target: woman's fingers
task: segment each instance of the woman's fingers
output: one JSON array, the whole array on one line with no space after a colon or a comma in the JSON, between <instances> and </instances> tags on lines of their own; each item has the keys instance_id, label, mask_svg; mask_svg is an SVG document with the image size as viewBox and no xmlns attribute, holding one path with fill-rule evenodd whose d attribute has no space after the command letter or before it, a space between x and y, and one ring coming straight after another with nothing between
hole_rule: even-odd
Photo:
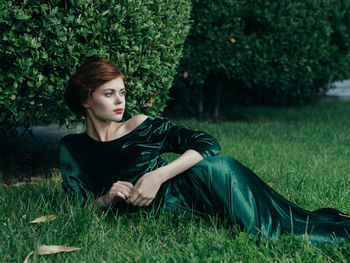
<instances>
[{"instance_id":1,"label":"woman's fingers","mask_svg":"<svg viewBox=\"0 0 350 263\"><path fill-rule=\"evenodd\" d=\"M127 187L131 190L134 188L134 185L129 182L125 181L119 181L119 184Z\"/></svg>"},{"instance_id":2,"label":"woman's fingers","mask_svg":"<svg viewBox=\"0 0 350 263\"><path fill-rule=\"evenodd\" d=\"M126 197L129 195L126 194L121 192L117 192L116 196L117 194L117 197L119 197L125 200L129 197Z\"/></svg>"},{"instance_id":3,"label":"woman's fingers","mask_svg":"<svg viewBox=\"0 0 350 263\"><path fill-rule=\"evenodd\" d=\"M131 204L135 206L142 206L140 204L144 201L142 200L146 200L140 195L138 195L136 199L134 201L130 201Z\"/></svg>"},{"instance_id":4,"label":"woman's fingers","mask_svg":"<svg viewBox=\"0 0 350 263\"><path fill-rule=\"evenodd\" d=\"M118 187L117 189L111 189L110 194L111 197L119 197L125 200L129 198L130 196L130 192L132 191L127 188Z\"/></svg>"},{"instance_id":5,"label":"woman's fingers","mask_svg":"<svg viewBox=\"0 0 350 263\"><path fill-rule=\"evenodd\" d=\"M139 204L138 206L143 207L144 206L148 206L148 204L153 200L151 199L143 199Z\"/></svg>"},{"instance_id":6,"label":"woman's fingers","mask_svg":"<svg viewBox=\"0 0 350 263\"><path fill-rule=\"evenodd\" d=\"M128 201L127 199L127 202L132 204L132 205L141 207L144 206L148 206L153 200L153 198L145 198L140 195L136 196L132 196L133 200L129 199Z\"/></svg>"},{"instance_id":7,"label":"woman's fingers","mask_svg":"<svg viewBox=\"0 0 350 263\"><path fill-rule=\"evenodd\" d=\"M132 190L132 188L131 190L128 186L122 185L113 185L112 190L114 192L119 192L117 191L125 193L126 196L129 196Z\"/></svg>"}]
</instances>

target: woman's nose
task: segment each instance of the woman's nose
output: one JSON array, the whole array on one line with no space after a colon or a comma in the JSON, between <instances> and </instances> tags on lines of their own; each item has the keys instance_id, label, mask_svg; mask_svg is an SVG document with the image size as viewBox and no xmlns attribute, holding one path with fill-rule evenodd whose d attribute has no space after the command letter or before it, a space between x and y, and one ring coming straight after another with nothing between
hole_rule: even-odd
<instances>
[{"instance_id":1,"label":"woman's nose","mask_svg":"<svg viewBox=\"0 0 350 263\"><path fill-rule=\"evenodd\" d=\"M116 95L115 98L114 103L116 104L120 104L122 101L122 97L118 95Z\"/></svg>"}]
</instances>

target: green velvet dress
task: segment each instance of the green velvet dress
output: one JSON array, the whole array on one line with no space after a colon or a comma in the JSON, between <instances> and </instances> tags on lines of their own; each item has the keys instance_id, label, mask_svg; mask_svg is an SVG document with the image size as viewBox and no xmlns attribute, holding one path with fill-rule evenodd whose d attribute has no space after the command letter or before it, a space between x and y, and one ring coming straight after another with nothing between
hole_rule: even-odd
<instances>
[{"instance_id":1,"label":"green velvet dress","mask_svg":"<svg viewBox=\"0 0 350 263\"><path fill-rule=\"evenodd\" d=\"M188 170L172 178L162 185L154 201L164 210L174 210L186 213L191 212L202 215L218 215L227 219L230 223L262 238L275 238L280 234L291 233L297 236L307 236L310 242L329 242L350 240L350 220L342 215L336 210L327 208L314 211L307 211L288 201L261 180L250 170L231 157L215 157L220 151L220 146L215 138L203 132L192 131L184 127L177 126L164 118L149 117L131 132L118 139L106 142L95 141L85 133L68 135L62 138L60 145L60 160L63 182L63 187L69 194L76 193L86 201L86 190L93 192L97 197L107 192L113 183L117 181L128 181L134 184L142 175L167 164L159 155L166 152L184 153L188 149L196 150L205 158Z\"/></svg>"}]
</instances>

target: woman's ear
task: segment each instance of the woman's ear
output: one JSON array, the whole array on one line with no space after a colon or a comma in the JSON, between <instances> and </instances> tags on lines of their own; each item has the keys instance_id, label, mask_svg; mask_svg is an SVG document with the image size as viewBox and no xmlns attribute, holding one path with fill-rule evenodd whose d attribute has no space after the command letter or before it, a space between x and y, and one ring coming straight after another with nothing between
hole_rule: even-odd
<instances>
[{"instance_id":1,"label":"woman's ear","mask_svg":"<svg viewBox=\"0 0 350 263\"><path fill-rule=\"evenodd\" d=\"M90 108L90 105L87 103L83 103L82 106L86 109Z\"/></svg>"},{"instance_id":2,"label":"woman's ear","mask_svg":"<svg viewBox=\"0 0 350 263\"><path fill-rule=\"evenodd\" d=\"M87 102L83 102L81 105L86 109L89 109L90 108L90 104L89 101L85 101Z\"/></svg>"}]
</instances>

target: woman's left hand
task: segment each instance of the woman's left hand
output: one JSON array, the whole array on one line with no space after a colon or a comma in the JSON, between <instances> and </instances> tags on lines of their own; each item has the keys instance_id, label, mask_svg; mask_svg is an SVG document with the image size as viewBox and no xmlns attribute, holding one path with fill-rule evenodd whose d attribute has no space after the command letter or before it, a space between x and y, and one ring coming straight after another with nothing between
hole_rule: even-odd
<instances>
[{"instance_id":1,"label":"woman's left hand","mask_svg":"<svg viewBox=\"0 0 350 263\"><path fill-rule=\"evenodd\" d=\"M130 198L127 199L126 202L131 204L135 206L148 206L152 202L156 195L162 183L161 180L161 175L159 170L154 170L154 171L144 174L136 183L133 190L132 190Z\"/></svg>"}]
</instances>

